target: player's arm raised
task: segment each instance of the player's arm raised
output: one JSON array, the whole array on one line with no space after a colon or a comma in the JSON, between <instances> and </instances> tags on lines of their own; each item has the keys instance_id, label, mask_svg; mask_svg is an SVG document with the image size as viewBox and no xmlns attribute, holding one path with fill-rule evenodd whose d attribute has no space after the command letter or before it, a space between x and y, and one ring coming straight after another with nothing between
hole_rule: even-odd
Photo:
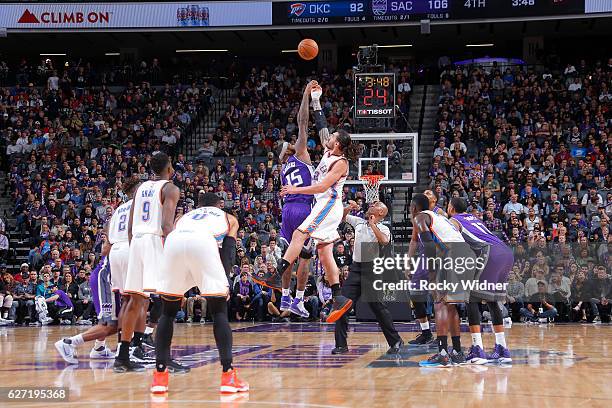
<instances>
[{"instance_id":1,"label":"player's arm raised","mask_svg":"<svg viewBox=\"0 0 612 408\"><path fill-rule=\"evenodd\" d=\"M327 122L320 103L320 97L322 94L322 90L321 86L317 84L318 85L314 86L311 92L312 102L314 112L315 124L316 128L320 138L321 143L326 150L327 142L331 136L329 130L327 126Z\"/></svg>"},{"instance_id":2,"label":"player's arm raised","mask_svg":"<svg viewBox=\"0 0 612 408\"><path fill-rule=\"evenodd\" d=\"M310 156L307 149L308 133L309 111L309 99L311 90L317 85L317 81L311 81L306 85L297 117L298 131L298 138L295 147L297 157L302 161L310 164Z\"/></svg>"},{"instance_id":3,"label":"player's arm raised","mask_svg":"<svg viewBox=\"0 0 612 408\"><path fill-rule=\"evenodd\" d=\"M302 194L311 195L323 193L348 173L348 164L347 160L339 160L332 167L323 180L319 183L303 187L296 187L288 185L282 187L281 196L284 196L288 194Z\"/></svg>"},{"instance_id":4,"label":"player's arm raised","mask_svg":"<svg viewBox=\"0 0 612 408\"><path fill-rule=\"evenodd\" d=\"M163 201L162 206L162 228L163 238L166 238L174 228L174 224L176 208L180 196L180 192L177 186L169 182L165 184L162 190L162 197Z\"/></svg>"}]
</instances>

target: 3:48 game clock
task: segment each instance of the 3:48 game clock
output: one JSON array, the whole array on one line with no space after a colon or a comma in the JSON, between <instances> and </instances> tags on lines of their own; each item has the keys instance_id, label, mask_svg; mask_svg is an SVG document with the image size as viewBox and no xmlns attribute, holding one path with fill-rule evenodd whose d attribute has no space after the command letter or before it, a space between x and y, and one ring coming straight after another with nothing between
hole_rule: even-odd
<instances>
[{"instance_id":1,"label":"3:48 game clock","mask_svg":"<svg viewBox=\"0 0 612 408\"><path fill-rule=\"evenodd\" d=\"M395 115L395 73L360 73L355 75L355 118L393 118Z\"/></svg>"}]
</instances>

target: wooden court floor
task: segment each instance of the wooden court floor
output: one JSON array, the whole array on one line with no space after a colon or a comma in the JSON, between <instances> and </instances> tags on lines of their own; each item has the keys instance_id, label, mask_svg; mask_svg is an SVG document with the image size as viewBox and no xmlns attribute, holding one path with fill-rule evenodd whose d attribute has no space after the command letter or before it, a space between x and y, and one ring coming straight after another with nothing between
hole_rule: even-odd
<instances>
[{"instance_id":1,"label":"wooden court floor","mask_svg":"<svg viewBox=\"0 0 612 408\"><path fill-rule=\"evenodd\" d=\"M372 323L352 324L349 338L351 353L341 356L330 356L333 345L333 326L314 324L266 324L234 326L235 365L240 369L241 376L251 384L251 391L237 399L221 397L218 391L220 372L210 324L177 325L175 331L175 357L193 368L190 374L171 376L168 399L152 400L147 392L152 373L114 374L111 363L88 359L90 346L81 346L79 366L67 366L56 353L53 344L58 338L75 334L84 329L76 327L0 328L0 387L39 386L65 386L70 388L70 402L37 404L32 402L9 404L0 401L0 406L95 407L150 407L195 406L245 407L446 407L450 408L505 407L519 408L612 407L612 325L563 325L535 326L515 325L509 330L508 341L514 361L512 366L463 366L447 369L421 369L416 364L431 352L422 348L405 348L399 357L385 357L386 345L383 337ZM405 341L415 338L415 324L399 324L398 328ZM487 332L483 335L486 348L492 345L493 336ZM462 333L463 346L470 346L469 333ZM115 339L109 343L115 347Z\"/></svg>"}]
</instances>

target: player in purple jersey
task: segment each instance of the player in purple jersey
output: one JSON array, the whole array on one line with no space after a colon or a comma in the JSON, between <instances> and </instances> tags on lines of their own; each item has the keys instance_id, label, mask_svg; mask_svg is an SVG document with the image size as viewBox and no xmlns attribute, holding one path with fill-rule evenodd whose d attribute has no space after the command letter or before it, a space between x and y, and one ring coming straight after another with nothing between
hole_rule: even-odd
<instances>
[{"instance_id":1,"label":"player in purple jersey","mask_svg":"<svg viewBox=\"0 0 612 408\"><path fill-rule=\"evenodd\" d=\"M412 301L416 319L419 321L421 332L414 340L409 341L409 344L416 345L427 345L434 342L426 311L427 307L427 292L421 293L411 293ZM410 242L408 256L412 257L418 254L423 254L424 250L423 245L419 243L418 238L417 229L413 228L412 233L412 237ZM441 208L437 206L438 197L431 190L425 190L423 194L429 199L429 209L437 214L446 216L446 212ZM428 271L421 267L410 277L412 282L417 283L421 280L428 280Z\"/></svg>"},{"instance_id":2,"label":"player in purple jersey","mask_svg":"<svg viewBox=\"0 0 612 408\"><path fill-rule=\"evenodd\" d=\"M311 81L305 88L297 118L298 128L298 138L294 145L285 142L279 157L282 163L281 178L283 186L290 185L296 187L311 186L314 169L307 148L309 112L309 98L312 88L317 85L317 81ZM303 318L309 318L309 313L304 306L303 299L309 272L308 267L312 253L309 240L300 253L300 259L298 263L296 291L295 299L291 299L291 293L290 289L292 265L282 276L275 274L270 277L261 279L255 275L251 276L254 281L264 286L282 290L280 311L289 311ZM284 196L284 201L282 209L282 222L280 235L286 249L289 245L294 232L311 213L314 195L296 194Z\"/></svg>"},{"instance_id":3,"label":"player in purple jersey","mask_svg":"<svg viewBox=\"0 0 612 408\"><path fill-rule=\"evenodd\" d=\"M93 302L99 318L98 324L85 332L71 337L61 339L55 343L55 347L63 359L70 364L78 364L76 347L90 341L95 340L95 344L90 352L90 358L95 359L113 359L114 355L104 342L107 337L117 333L118 327L118 321L119 293L112 293L110 278L110 266L107 260L108 253L110 252L110 245L104 235L104 242L101 253L101 260L92 273L90 280Z\"/></svg>"},{"instance_id":4,"label":"player in purple jersey","mask_svg":"<svg viewBox=\"0 0 612 408\"><path fill-rule=\"evenodd\" d=\"M468 320L473 344L468 353L466 360L474 364L484 364L491 361L502 363L510 363L512 359L506 344L502 312L499 302L505 299L506 290L487 289L480 289L471 290L470 302L468 304ZM508 277L513 266L514 258L512 250L498 237L489 231L482 221L474 215L466 213L468 204L463 199L454 197L448 205L448 213L452 216L451 221L460 229L465 240L480 257L486 258L486 263L479 276L477 276L479 283L498 286L504 285L508 281ZM481 334L479 305L482 301L486 301L492 317L493 327L495 334L495 344L493 352L488 356L484 351Z\"/></svg>"}]
</instances>

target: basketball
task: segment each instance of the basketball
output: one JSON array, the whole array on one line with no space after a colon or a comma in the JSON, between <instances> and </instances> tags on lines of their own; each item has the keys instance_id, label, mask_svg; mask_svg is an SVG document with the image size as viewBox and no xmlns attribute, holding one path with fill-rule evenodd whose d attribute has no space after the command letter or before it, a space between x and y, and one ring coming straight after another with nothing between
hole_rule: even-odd
<instances>
[{"instance_id":1,"label":"basketball","mask_svg":"<svg viewBox=\"0 0 612 408\"><path fill-rule=\"evenodd\" d=\"M315 58L318 54L318 44L314 40L310 39L304 39L299 43L298 48L298 53L301 58L305 60L311 60Z\"/></svg>"}]
</instances>

